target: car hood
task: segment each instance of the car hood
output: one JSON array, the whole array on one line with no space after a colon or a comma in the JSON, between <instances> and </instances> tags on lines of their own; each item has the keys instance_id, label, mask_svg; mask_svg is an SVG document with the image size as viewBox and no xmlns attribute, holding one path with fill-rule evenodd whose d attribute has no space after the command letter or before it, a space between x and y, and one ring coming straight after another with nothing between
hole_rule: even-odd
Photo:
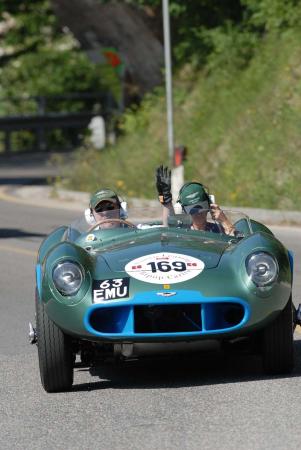
<instances>
[{"instance_id":1,"label":"car hood","mask_svg":"<svg viewBox=\"0 0 301 450\"><path fill-rule=\"evenodd\" d=\"M204 263L206 269L216 268L219 263L220 259L226 248L229 248L229 242L224 240L214 238L202 237L196 237L177 235L166 232L155 236L145 236L141 238L134 239L118 244L111 245L102 249L98 256L104 259L111 270L115 272L123 272L128 263L136 259L147 255L151 255L157 253L173 253L190 256L200 260Z\"/></svg>"}]
</instances>

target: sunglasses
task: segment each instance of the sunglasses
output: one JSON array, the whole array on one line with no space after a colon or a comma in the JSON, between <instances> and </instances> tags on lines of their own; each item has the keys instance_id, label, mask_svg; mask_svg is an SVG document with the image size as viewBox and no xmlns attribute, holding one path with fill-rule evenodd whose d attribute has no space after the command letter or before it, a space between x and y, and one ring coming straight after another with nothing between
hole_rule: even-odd
<instances>
[{"instance_id":1,"label":"sunglasses","mask_svg":"<svg viewBox=\"0 0 301 450\"><path fill-rule=\"evenodd\" d=\"M206 201L201 203L200 204L188 206L184 206L183 208L186 214L188 214L192 215L197 214L201 212L206 211L209 209L209 205Z\"/></svg>"},{"instance_id":2,"label":"sunglasses","mask_svg":"<svg viewBox=\"0 0 301 450\"><path fill-rule=\"evenodd\" d=\"M118 209L118 205L113 203L108 203L104 204L100 204L96 206L95 211L97 213L99 213L107 211L112 211L116 209Z\"/></svg>"}]
</instances>

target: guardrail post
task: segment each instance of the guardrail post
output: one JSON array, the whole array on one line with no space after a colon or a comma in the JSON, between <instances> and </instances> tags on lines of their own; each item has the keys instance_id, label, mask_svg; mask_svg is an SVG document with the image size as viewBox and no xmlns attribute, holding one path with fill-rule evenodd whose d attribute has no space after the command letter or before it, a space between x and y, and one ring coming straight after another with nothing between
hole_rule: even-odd
<instances>
[{"instance_id":1,"label":"guardrail post","mask_svg":"<svg viewBox=\"0 0 301 450\"><path fill-rule=\"evenodd\" d=\"M9 131L5 131L5 153L8 154L11 152L11 132Z\"/></svg>"},{"instance_id":2,"label":"guardrail post","mask_svg":"<svg viewBox=\"0 0 301 450\"><path fill-rule=\"evenodd\" d=\"M37 133L37 140L38 150L40 151L44 151L47 149L47 145L45 135L45 130L43 126L42 125L38 128ZM37 98L38 108L38 114L42 116L44 116L46 111L46 97L42 96L38 96Z\"/></svg>"}]
</instances>

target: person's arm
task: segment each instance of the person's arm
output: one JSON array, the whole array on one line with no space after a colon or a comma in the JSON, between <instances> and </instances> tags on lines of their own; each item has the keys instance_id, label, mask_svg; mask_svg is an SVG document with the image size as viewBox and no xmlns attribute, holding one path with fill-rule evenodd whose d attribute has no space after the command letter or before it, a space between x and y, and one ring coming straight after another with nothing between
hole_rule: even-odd
<instances>
[{"instance_id":1,"label":"person's arm","mask_svg":"<svg viewBox=\"0 0 301 450\"><path fill-rule=\"evenodd\" d=\"M175 214L173 205L170 201L170 203L166 205L162 205L163 207L162 216L162 220L163 226L167 227L168 225L168 217L172 216Z\"/></svg>"},{"instance_id":2,"label":"person's arm","mask_svg":"<svg viewBox=\"0 0 301 450\"><path fill-rule=\"evenodd\" d=\"M212 203L210 206L210 210L212 218L219 223L222 227L225 234L232 236L234 236L235 231L235 227L234 226L227 217L223 211L218 204Z\"/></svg>"},{"instance_id":3,"label":"person's arm","mask_svg":"<svg viewBox=\"0 0 301 450\"><path fill-rule=\"evenodd\" d=\"M156 171L156 185L158 196L160 202L163 207L162 214L162 221L164 226L168 226L168 218L170 215L174 215L174 210L172 202L171 185L171 172L167 167L159 166Z\"/></svg>"}]
</instances>

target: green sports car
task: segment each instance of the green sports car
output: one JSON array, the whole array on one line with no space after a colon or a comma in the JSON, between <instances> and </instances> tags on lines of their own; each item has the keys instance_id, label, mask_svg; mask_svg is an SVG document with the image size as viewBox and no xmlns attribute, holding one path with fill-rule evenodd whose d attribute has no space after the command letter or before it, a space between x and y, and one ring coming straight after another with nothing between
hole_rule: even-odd
<instances>
[{"instance_id":1,"label":"green sports car","mask_svg":"<svg viewBox=\"0 0 301 450\"><path fill-rule=\"evenodd\" d=\"M236 230L228 236L208 217L208 225L205 230L192 230L190 215L174 214L164 227L157 214L142 209L130 212L131 220L111 218L90 225L85 217L68 226L62 226L51 233L43 242L39 250L36 268L36 326L30 325L32 342L37 341L41 380L45 390L51 392L71 389L73 381L73 371L77 355L83 365L93 366L108 356L127 358L143 355L146 348L175 348L185 342L187 346L196 346L200 341L213 340L222 344L240 340L256 343L258 351L262 354L265 371L269 373L289 373L293 367L293 342L294 312L292 300L293 256L267 227L238 212L224 211Z\"/></svg>"}]
</instances>

